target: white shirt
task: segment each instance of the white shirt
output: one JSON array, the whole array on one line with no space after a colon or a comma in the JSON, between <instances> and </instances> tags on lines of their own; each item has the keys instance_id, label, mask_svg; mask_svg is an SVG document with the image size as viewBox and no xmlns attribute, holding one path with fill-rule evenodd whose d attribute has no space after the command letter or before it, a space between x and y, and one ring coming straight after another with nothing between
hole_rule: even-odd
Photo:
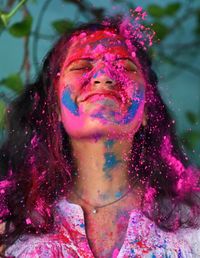
<instances>
[{"instance_id":1,"label":"white shirt","mask_svg":"<svg viewBox=\"0 0 200 258\"><path fill-rule=\"evenodd\" d=\"M78 205L70 203L65 199L61 199L55 206L55 229L53 233L38 236L36 235L23 235L11 246L6 251L6 255L23 258L61 258L65 257L69 258L73 257L94 258L88 242L85 229L84 216L82 208ZM190 229L181 229L174 233L170 232L166 232L157 227L154 222L153 222L144 216L141 211L134 209L131 213L124 242L120 250L116 248L113 253L112 258L126 258L130 257L135 258L200 258L200 230Z\"/></svg>"}]
</instances>

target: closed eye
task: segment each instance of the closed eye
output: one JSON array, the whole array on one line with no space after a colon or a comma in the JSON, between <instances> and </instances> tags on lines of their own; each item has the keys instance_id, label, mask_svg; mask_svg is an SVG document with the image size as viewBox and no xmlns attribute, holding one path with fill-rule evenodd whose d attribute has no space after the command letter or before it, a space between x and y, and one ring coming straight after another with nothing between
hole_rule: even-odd
<instances>
[{"instance_id":1,"label":"closed eye","mask_svg":"<svg viewBox=\"0 0 200 258\"><path fill-rule=\"evenodd\" d=\"M123 69L127 71L133 72L137 72L137 67L132 61L125 59L127 60L118 60L116 66L121 69Z\"/></svg>"},{"instance_id":2,"label":"closed eye","mask_svg":"<svg viewBox=\"0 0 200 258\"><path fill-rule=\"evenodd\" d=\"M73 67L69 69L69 71L82 70L89 70L92 68L88 66L83 66L81 67Z\"/></svg>"},{"instance_id":3,"label":"closed eye","mask_svg":"<svg viewBox=\"0 0 200 258\"><path fill-rule=\"evenodd\" d=\"M86 70L90 70L92 69L92 65L90 61L86 60L77 60L73 62L69 65L69 68L68 66L69 71L73 71Z\"/></svg>"}]
</instances>

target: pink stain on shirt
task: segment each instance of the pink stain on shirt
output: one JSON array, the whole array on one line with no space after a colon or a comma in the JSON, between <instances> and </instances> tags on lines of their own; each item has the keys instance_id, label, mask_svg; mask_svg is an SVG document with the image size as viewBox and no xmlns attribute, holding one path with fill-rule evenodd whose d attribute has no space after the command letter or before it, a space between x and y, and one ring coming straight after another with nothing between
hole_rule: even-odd
<instances>
[{"instance_id":1,"label":"pink stain on shirt","mask_svg":"<svg viewBox=\"0 0 200 258\"><path fill-rule=\"evenodd\" d=\"M117 248L115 248L112 255L112 258L117 258L117 257L119 253L119 249Z\"/></svg>"}]
</instances>

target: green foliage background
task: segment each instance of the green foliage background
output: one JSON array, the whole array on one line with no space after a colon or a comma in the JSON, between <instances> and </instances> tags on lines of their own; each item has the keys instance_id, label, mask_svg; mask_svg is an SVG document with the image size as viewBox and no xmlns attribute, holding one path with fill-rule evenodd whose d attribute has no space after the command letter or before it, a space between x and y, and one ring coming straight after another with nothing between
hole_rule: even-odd
<instances>
[{"instance_id":1,"label":"green foliage background","mask_svg":"<svg viewBox=\"0 0 200 258\"><path fill-rule=\"evenodd\" d=\"M6 33L10 35L14 38L19 38L23 47L23 58L22 63L18 70L10 74L4 78L0 78L0 123L1 139L5 138L5 116L6 108L12 99L21 92L25 84L30 81L30 77L31 69L37 73L40 62L38 59L38 44L40 40L46 40L51 43L60 35L72 29L76 24L78 17L82 16L85 21L92 21L100 19L106 15L106 8L95 6L84 0L59 0L57 1L61 8L66 8L66 18L59 18L59 13L57 19L51 21L49 25L53 28L53 34L49 35L40 32L44 15L48 15L48 7L52 0L44 0L39 6L39 0L8 0L0 2L0 43L2 34ZM161 62L171 67L174 72L166 76L165 80L169 80L171 76L176 76L176 72L188 72L200 79L200 69L198 65L199 58L200 36L200 1L196 0L184 1L173 0L175 1L166 2L164 5L155 1L148 4L146 10L149 16L148 23L151 24L156 32L156 42L150 53L156 67ZM200 124L200 109L195 112L186 112L185 116L190 125L190 129L183 132L179 135L180 142L184 147L188 154L195 163L200 166L200 130L198 125ZM174 34L184 33L187 28L186 24L190 24L190 36L181 41L172 42L171 39ZM123 6L124 10L136 7L134 1L124 0L115 0L111 1L113 5L117 4ZM73 19L68 17L68 7L73 5L76 9L76 14ZM39 15L37 17L33 16L31 9L32 4L38 6ZM186 53L194 58L194 62L187 62L185 58ZM34 49L32 54L30 54L30 39L33 41ZM21 16L20 21L14 22L15 15ZM194 157L194 151L198 154ZM9 94L4 90L8 90Z\"/></svg>"}]
</instances>

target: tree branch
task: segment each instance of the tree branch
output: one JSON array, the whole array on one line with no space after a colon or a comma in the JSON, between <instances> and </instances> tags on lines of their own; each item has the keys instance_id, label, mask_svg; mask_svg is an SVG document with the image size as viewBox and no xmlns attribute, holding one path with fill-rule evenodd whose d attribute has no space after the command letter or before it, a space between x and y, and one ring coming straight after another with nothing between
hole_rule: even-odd
<instances>
[{"instance_id":1,"label":"tree branch","mask_svg":"<svg viewBox=\"0 0 200 258\"><path fill-rule=\"evenodd\" d=\"M44 15L44 14L52 0L46 0L42 6L42 7L39 13L38 19L36 25L36 27L33 33L33 43L32 52L33 64L35 68L35 71L38 72L39 68L37 56L38 50L38 42L40 33L40 29Z\"/></svg>"},{"instance_id":2,"label":"tree branch","mask_svg":"<svg viewBox=\"0 0 200 258\"><path fill-rule=\"evenodd\" d=\"M25 36L27 37L24 37L24 53L23 60L20 70L21 73L24 69L25 73L25 83L28 84L30 80L30 68L29 51L29 36ZM30 14L26 6L24 6L23 10L23 14L24 18L29 15L30 15Z\"/></svg>"}]
</instances>

